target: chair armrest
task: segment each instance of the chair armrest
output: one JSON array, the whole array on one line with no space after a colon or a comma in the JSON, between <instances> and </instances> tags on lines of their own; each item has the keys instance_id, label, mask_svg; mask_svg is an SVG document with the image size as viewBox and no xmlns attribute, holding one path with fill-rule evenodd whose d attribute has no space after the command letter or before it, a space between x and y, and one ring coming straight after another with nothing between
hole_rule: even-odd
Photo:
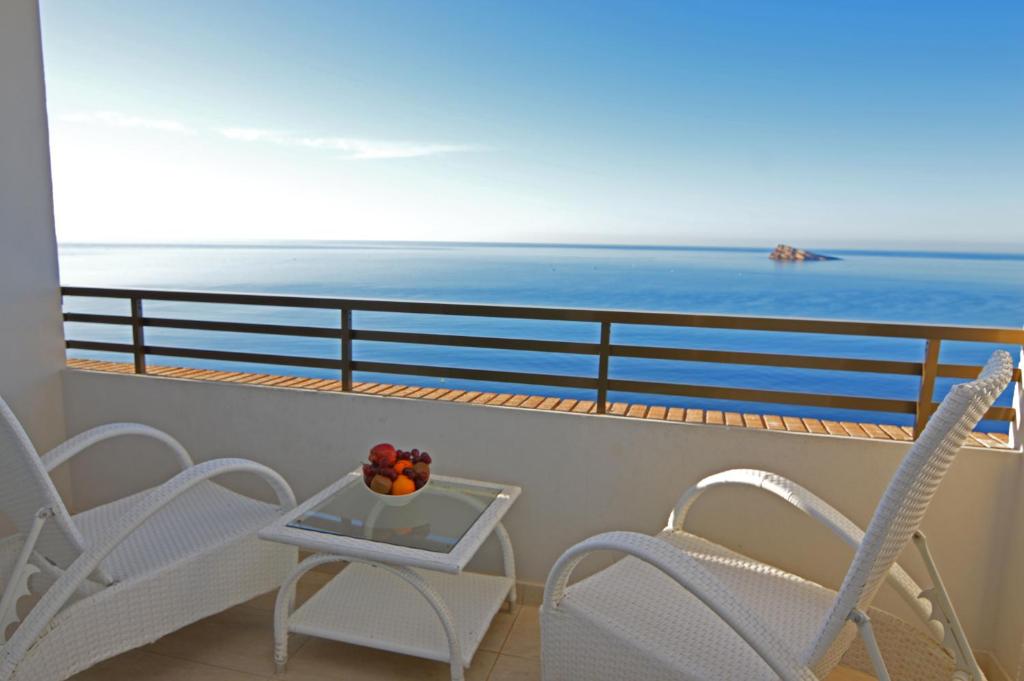
<instances>
[{"instance_id":1,"label":"chair armrest","mask_svg":"<svg viewBox=\"0 0 1024 681\"><path fill-rule=\"evenodd\" d=\"M846 516L816 495L793 481L779 475L755 469L733 469L706 477L681 495L670 517L667 529L674 531L682 531L687 514L699 497L710 489L726 486L742 486L758 488L782 499L824 525L856 551L863 541L864 531ZM894 563L887 575L887 579L903 599L932 631L933 635L941 636L930 620L932 606L928 600L920 597L923 590L900 565Z\"/></svg>"},{"instance_id":2,"label":"chair armrest","mask_svg":"<svg viewBox=\"0 0 1024 681\"><path fill-rule=\"evenodd\" d=\"M79 434L51 450L41 457L45 469L49 472L92 445L115 437L133 435L148 437L164 443L176 457L182 470L189 468L193 463L186 449L174 438L168 434L155 428L143 424L131 423L114 423L96 427Z\"/></svg>"},{"instance_id":3,"label":"chair armrest","mask_svg":"<svg viewBox=\"0 0 1024 681\"><path fill-rule=\"evenodd\" d=\"M659 569L702 602L736 632L768 665L784 681L817 681L817 677L794 655L762 621L734 596L732 592L695 560L667 542L640 533L619 531L596 535L570 548L557 561L551 571L545 586L544 608L556 608L564 597L572 571L585 556L596 551L609 550L622 552L635 557Z\"/></svg>"},{"instance_id":4,"label":"chair armrest","mask_svg":"<svg viewBox=\"0 0 1024 681\"><path fill-rule=\"evenodd\" d=\"M201 482L226 473L246 472L254 474L264 479L274 491L283 510L295 507L295 497L289 485L278 473L263 465L241 459L217 459L194 465L147 493L116 522L105 537L80 555L44 594L0 652L0 680L8 679L20 660L77 589L100 564L105 557L155 513L179 496Z\"/></svg>"}]
</instances>

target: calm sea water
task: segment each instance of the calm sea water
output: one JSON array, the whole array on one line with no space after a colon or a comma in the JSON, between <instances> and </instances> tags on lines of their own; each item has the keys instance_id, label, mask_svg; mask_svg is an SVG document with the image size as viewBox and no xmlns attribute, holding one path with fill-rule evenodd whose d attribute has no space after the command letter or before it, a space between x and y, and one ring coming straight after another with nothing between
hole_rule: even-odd
<instances>
[{"instance_id":1,"label":"calm sea water","mask_svg":"<svg viewBox=\"0 0 1024 681\"><path fill-rule=\"evenodd\" d=\"M64 285L182 289L461 302L513 304L1020 327L1024 322L1024 255L950 254L918 252L832 251L841 261L809 263L776 263L767 259L768 249L498 245L473 244L333 242L312 244L157 246L61 245L61 274ZM611 362L612 377L915 399L918 382L909 377L616 358ZM922 360L923 342L755 332L635 327L616 329L612 342L846 357ZM359 342L354 350L357 359L588 376L596 375L596 358L536 353ZM592 341L598 341L598 326L589 324L370 313L355 313L355 328ZM149 328L147 343L337 358L336 341ZM146 315L298 324L337 327L337 314L326 311L148 302ZM613 400L907 424L909 416L613 393ZM436 379L358 374L361 380L593 398L591 391ZM130 342L128 329L68 323L68 338ZM981 364L994 346L946 342L941 361ZM127 302L68 298L65 310L127 313ZM333 372L230 364L233 369L332 377ZM166 358L166 363L207 368L229 364ZM127 360L124 356L74 351L73 356ZM939 396L950 383L939 382Z\"/></svg>"}]
</instances>

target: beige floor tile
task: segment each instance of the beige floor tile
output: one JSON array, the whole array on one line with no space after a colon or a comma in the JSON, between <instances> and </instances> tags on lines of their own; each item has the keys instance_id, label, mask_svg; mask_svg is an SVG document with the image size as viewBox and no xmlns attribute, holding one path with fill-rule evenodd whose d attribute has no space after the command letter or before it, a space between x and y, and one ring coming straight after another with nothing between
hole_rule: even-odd
<instances>
[{"instance_id":1,"label":"beige floor tile","mask_svg":"<svg viewBox=\"0 0 1024 681\"><path fill-rule=\"evenodd\" d=\"M310 639L288 662L286 680L291 681L293 673L299 675L345 679L345 681L410 681L414 680L431 681L442 681L450 678L450 668L448 664L369 648L320 639ZM493 652L480 650L476 654L470 667L466 672L466 681L486 681L498 655Z\"/></svg>"},{"instance_id":2,"label":"beige floor tile","mask_svg":"<svg viewBox=\"0 0 1024 681\"><path fill-rule=\"evenodd\" d=\"M316 571L310 571L301 578L296 589L296 607L301 605L332 579L334 575ZM263 610L273 611L278 593L276 589L248 601L243 605Z\"/></svg>"},{"instance_id":3,"label":"beige floor tile","mask_svg":"<svg viewBox=\"0 0 1024 681\"><path fill-rule=\"evenodd\" d=\"M133 651L103 662L73 677L70 681L138 681L144 679L148 681L262 681L261 677L207 665L186 660L171 658L143 651Z\"/></svg>"},{"instance_id":4,"label":"beige floor tile","mask_svg":"<svg viewBox=\"0 0 1024 681\"><path fill-rule=\"evenodd\" d=\"M494 618L488 631L485 635L480 644L479 649L494 652L500 652L505 642L519 612L521 606L517 606L508 612L500 611Z\"/></svg>"},{"instance_id":5,"label":"beige floor tile","mask_svg":"<svg viewBox=\"0 0 1024 681\"><path fill-rule=\"evenodd\" d=\"M523 658L503 654L498 656L488 681L540 681L541 677L540 668L540 660L536 658Z\"/></svg>"},{"instance_id":6,"label":"beige floor tile","mask_svg":"<svg viewBox=\"0 0 1024 681\"><path fill-rule=\"evenodd\" d=\"M153 653L217 666L251 674L269 676L274 674L272 612L245 606L239 606L196 623L162 638L143 649ZM289 640L291 652L297 652L306 641L305 637L292 635Z\"/></svg>"},{"instance_id":7,"label":"beige floor tile","mask_svg":"<svg viewBox=\"0 0 1024 681\"><path fill-rule=\"evenodd\" d=\"M540 658L540 635L539 608L532 606L522 606L500 653L525 658Z\"/></svg>"}]
</instances>

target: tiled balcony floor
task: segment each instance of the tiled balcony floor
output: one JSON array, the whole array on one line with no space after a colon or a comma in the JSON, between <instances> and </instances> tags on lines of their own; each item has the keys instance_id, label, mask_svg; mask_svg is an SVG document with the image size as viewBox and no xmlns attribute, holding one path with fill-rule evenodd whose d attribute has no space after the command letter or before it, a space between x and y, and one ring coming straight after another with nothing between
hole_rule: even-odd
<instances>
[{"instance_id":1,"label":"tiled balcony floor","mask_svg":"<svg viewBox=\"0 0 1024 681\"><path fill-rule=\"evenodd\" d=\"M449 678L449 668L446 664L319 639L292 635L291 658L285 675L274 675L272 617L274 594L268 594L167 636L151 645L106 661L74 677L72 681L135 681L142 679L157 681L294 681L443 680ZM540 649L538 607L522 605L510 613L500 612L482 643L466 676L467 681L534 681L540 679ZM300 585L299 599L307 598L329 579L330 575L309 572ZM867 681L869 677L840 668L827 681Z\"/></svg>"}]
</instances>

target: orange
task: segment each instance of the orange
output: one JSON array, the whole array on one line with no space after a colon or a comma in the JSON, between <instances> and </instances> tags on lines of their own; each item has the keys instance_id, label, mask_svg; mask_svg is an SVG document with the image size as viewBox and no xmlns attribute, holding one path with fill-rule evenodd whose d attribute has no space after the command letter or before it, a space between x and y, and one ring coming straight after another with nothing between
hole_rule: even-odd
<instances>
[{"instance_id":1,"label":"orange","mask_svg":"<svg viewBox=\"0 0 1024 681\"><path fill-rule=\"evenodd\" d=\"M392 484L391 495L403 495L411 493L416 490L413 480L401 474Z\"/></svg>"},{"instance_id":2,"label":"orange","mask_svg":"<svg viewBox=\"0 0 1024 681\"><path fill-rule=\"evenodd\" d=\"M395 463L393 467L396 472L401 475L402 471L414 465L408 460L400 460Z\"/></svg>"}]
</instances>

